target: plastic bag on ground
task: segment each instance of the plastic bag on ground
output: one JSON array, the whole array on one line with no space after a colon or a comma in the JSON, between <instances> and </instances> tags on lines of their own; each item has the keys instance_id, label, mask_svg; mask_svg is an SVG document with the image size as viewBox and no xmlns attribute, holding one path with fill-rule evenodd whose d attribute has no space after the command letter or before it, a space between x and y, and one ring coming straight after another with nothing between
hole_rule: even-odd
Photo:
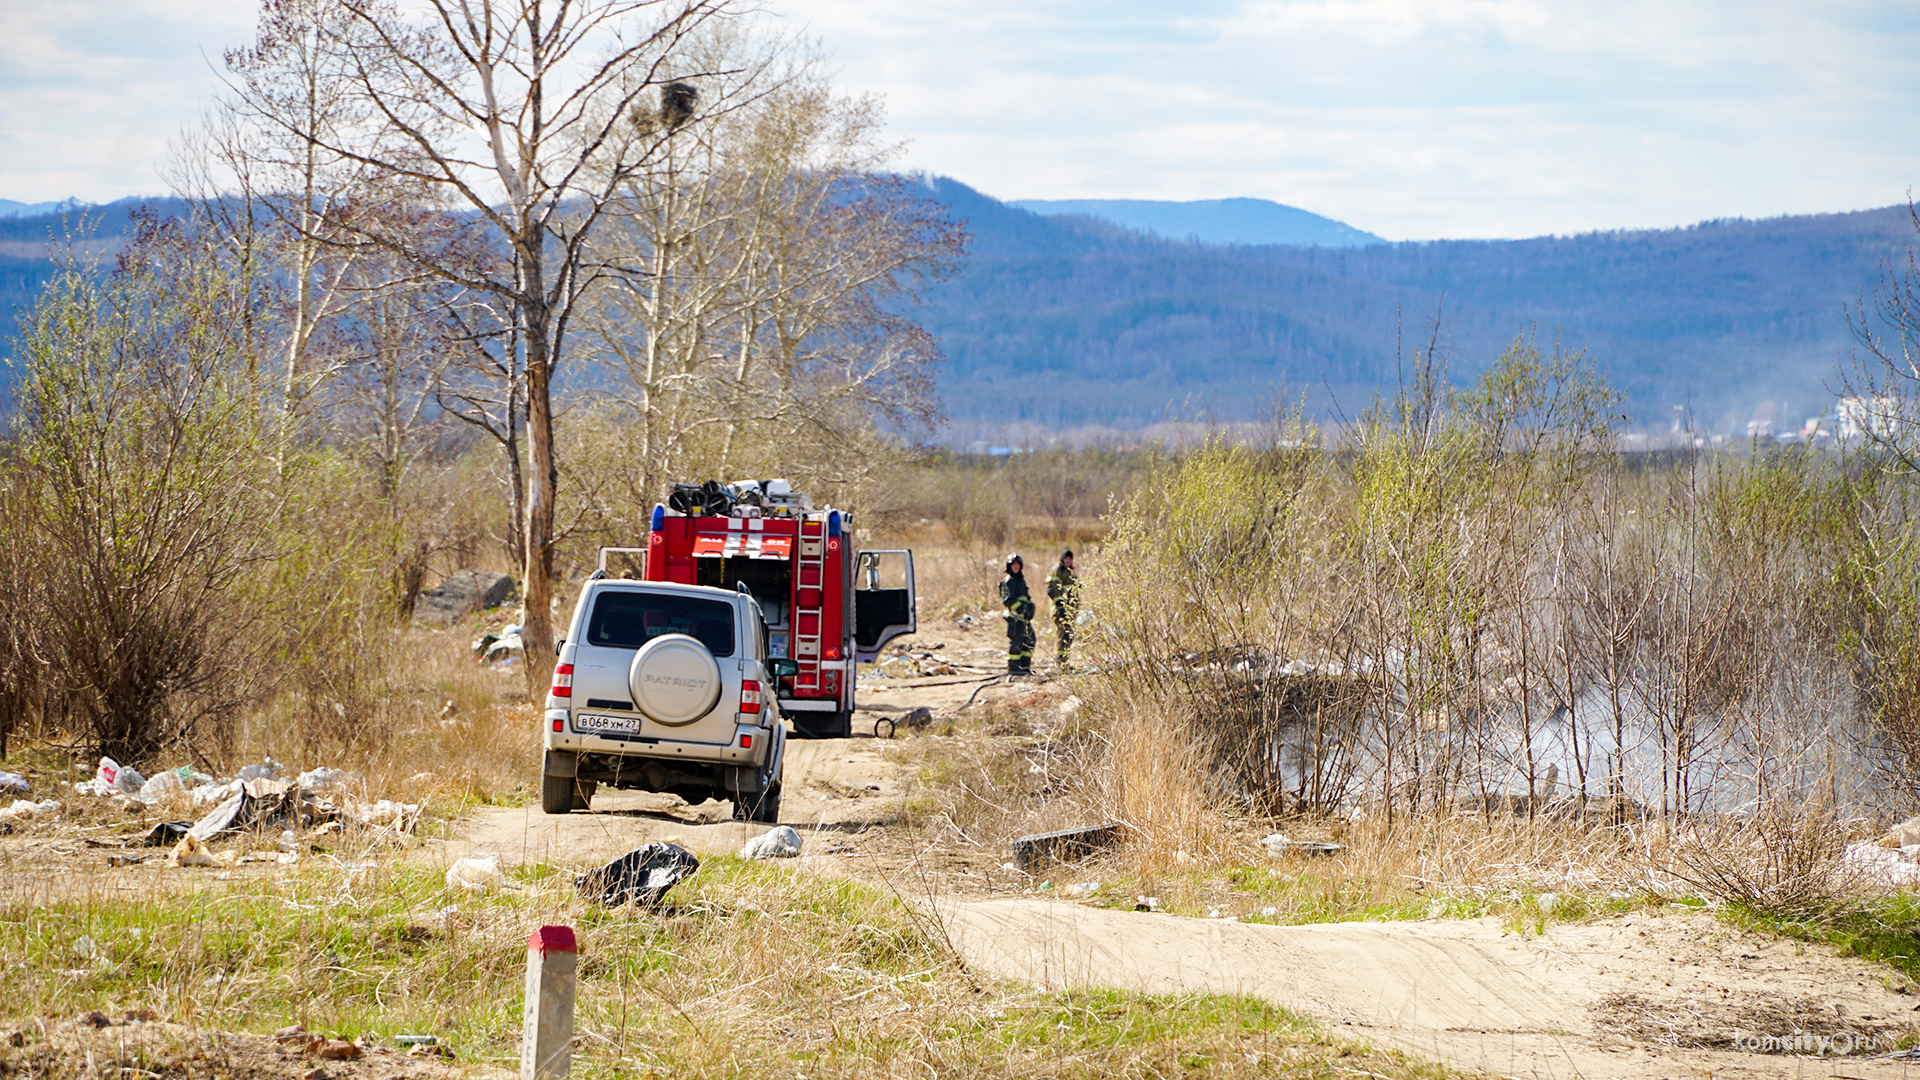
<instances>
[{"instance_id":1,"label":"plastic bag on ground","mask_svg":"<svg viewBox=\"0 0 1920 1080\"><path fill-rule=\"evenodd\" d=\"M687 849L677 844L654 841L576 879L576 886L583 896L611 907L629 903L651 906L658 904L668 890L697 871L700 861Z\"/></svg>"},{"instance_id":2,"label":"plastic bag on ground","mask_svg":"<svg viewBox=\"0 0 1920 1080\"><path fill-rule=\"evenodd\" d=\"M740 850L740 857L759 860L796 857L800 854L803 840L796 830L789 826L780 826L748 841Z\"/></svg>"},{"instance_id":3,"label":"plastic bag on ground","mask_svg":"<svg viewBox=\"0 0 1920 1080\"><path fill-rule=\"evenodd\" d=\"M169 770L161 772L150 778L138 789L136 796L141 802L150 804L158 802L168 797L186 793L187 785L178 771Z\"/></svg>"},{"instance_id":4,"label":"plastic bag on ground","mask_svg":"<svg viewBox=\"0 0 1920 1080\"><path fill-rule=\"evenodd\" d=\"M273 780L278 777L283 768L280 764L270 757L265 757L261 763L244 766L235 776L242 781L261 779Z\"/></svg>"},{"instance_id":5,"label":"plastic bag on ground","mask_svg":"<svg viewBox=\"0 0 1920 1080\"><path fill-rule=\"evenodd\" d=\"M97 776L121 791L130 794L137 793L146 782L148 778L132 767L119 765L108 758L103 757ZM109 775L109 766L112 766L113 775Z\"/></svg>"},{"instance_id":6,"label":"plastic bag on ground","mask_svg":"<svg viewBox=\"0 0 1920 1080\"><path fill-rule=\"evenodd\" d=\"M25 821L37 816L58 813L62 808L60 803L51 799L36 802L26 799L16 799L10 806L0 810L0 818L7 818L19 821Z\"/></svg>"},{"instance_id":7,"label":"plastic bag on ground","mask_svg":"<svg viewBox=\"0 0 1920 1080\"><path fill-rule=\"evenodd\" d=\"M363 827L390 828L409 833L416 824L423 809L422 804L400 803L384 799L374 804L356 809L352 815Z\"/></svg>"},{"instance_id":8,"label":"plastic bag on ground","mask_svg":"<svg viewBox=\"0 0 1920 1080\"><path fill-rule=\"evenodd\" d=\"M446 873L445 880L448 889L462 889L478 892L489 892L497 888L507 887L509 883L499 868L499 858L496 854L486 856L462 858L451 865Z\"/></svg>"},{"instance_id":9,"label":"plastic bag on ground","mask_svg":"<svg viewBox=\"0 0 1920 1080\"><path fill-rule=\"evenodd\" d=\"M336 768L322 766L299 775L296 779L296 785L313 790L320 790L336 786L346 781L347 775L344 771Z\"/></svg>"},{"instance_id":10,"label":"plastic bag on ground","mask_svg":"<svg viewBox=\"0 0 1920 1080\"><path fill-rule=\"evenodd\" d=\"M28 780L22 775L10 772L0 771L0 793L28 794L31 790L31 786Z\"/></svg>"},{"instance_id":11,"label":"plastic bag on ground","mask_svg":"<svg viewBox=\"0 0 1920 1080\"><path fill-rule=\"evenodd\" d=\"M1858 841L1849 845L1843 852L1840 861L1843 868L1873 884L1898 887L1920 884L1920 845L1908 845L1893 850L1871 841Z\"/></svg>"}]
</instances>

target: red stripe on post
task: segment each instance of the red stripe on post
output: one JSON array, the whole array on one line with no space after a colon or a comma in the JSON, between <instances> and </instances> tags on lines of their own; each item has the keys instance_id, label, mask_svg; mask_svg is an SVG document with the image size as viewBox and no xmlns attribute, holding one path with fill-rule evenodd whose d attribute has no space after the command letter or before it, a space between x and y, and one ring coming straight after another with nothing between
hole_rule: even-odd
<instances>
[{"instance_id":1,"label":"red stripe on post","mask_svg":"<svg viewBox=\"0 0 1920 1080\"><path fill-rule=\"evenodd\" d=\"M528 940L528 950L535 952L551 952L578 953L575 933L571 927L563 926L544 926L531 934Z\"/></svg>"}]
</instances>

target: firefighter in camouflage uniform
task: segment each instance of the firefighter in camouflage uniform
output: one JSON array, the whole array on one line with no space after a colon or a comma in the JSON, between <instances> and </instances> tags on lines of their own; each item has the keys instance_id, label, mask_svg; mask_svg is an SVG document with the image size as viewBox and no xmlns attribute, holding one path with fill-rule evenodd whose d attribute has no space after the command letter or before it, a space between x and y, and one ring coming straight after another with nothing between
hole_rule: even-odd
<instances>
[{"instance_id":1,"label":"firefighter in camouflage uniform","mask_svg":"<svg viewBox=\"0 0 1920 1080\"><path fill-rule=\"evenodd\" d=\"M1032 623L1035 613L1035 605L1024 577L1023 561L1018 554L1009 554L1005 566L1005 576L1000 585L1000 597L1007 611L1006 617L1008 638L1008 670L1010 674L1030 674L1035 635Z\"/></svg>"},{"instance_id":2,"label":"firefighter in camouflage uniform","mask_svg":"<svg viewBox=\"0 0 1920 1080\"><path fill-rule=\"evenodd\" d=\"M1069 650L1074 638L1074 628L1079 609L1079 585L1073 569L1074 556L1071 550L1065 550L1046 580L1046 590L1053 607L1052 613L1057 633L1057 659L1059 667L1064 670L1069 665Z\"/></svg>"}]
</instances>

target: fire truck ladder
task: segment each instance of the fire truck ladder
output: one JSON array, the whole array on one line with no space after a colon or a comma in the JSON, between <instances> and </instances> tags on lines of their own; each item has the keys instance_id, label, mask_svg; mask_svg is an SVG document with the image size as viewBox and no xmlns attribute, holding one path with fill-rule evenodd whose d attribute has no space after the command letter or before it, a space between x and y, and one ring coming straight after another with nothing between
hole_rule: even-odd
<instances>
[{"instance_id":1,"label":"fire truck ladder","mask_svg":"<svg viewBox=\"0 0 1920 1080\"><path fill-rule=\"evenodd\" d=\"M794 643L794 658L804 664L817 665L821 659L821 642L823 631L825 536L824 521L804 517L799 524L797 542L796 569L799 587L795 589L796 609L793 621ZM818 678L814 672L804 672L802 680L811 683ZM810 605L803 603L807 599L813 600Z\"/></svg>"}]
</instances>

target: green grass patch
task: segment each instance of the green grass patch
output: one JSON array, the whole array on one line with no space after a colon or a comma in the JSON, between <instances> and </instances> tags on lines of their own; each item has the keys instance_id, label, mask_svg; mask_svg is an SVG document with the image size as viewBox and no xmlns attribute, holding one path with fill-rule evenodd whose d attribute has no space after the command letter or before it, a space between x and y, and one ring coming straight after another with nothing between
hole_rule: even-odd
<instances>
[{"instance_id":1,"label":"green grass patch","mask_svg":"<svg viewBox=\"0 0 1920 1080\"><path fill-rule=\"evenodd\" d=\"M1920 897L1905 892L1862 903L1802 916L1786 916L1732 903L1717 909L1721 918L1742 928L1772 933L1794 940L1828 945L1845 954L1886 964L1908 980L1920 983Z\"/></svg>"},{"instance_id":2,"label":"green grass patch","mask_svg":"<svg viewBox=\"0 0 1920 1080\"><path fill-rule=\"evenodd\" d=\"M1298 1016L1256 1000L1213 996L1158 997L1113 991L1042 993L975 977L951 956L916 909L865 884L727 856L711 858L657 910L607 909L578 898L566 873L546 865L512 869L509 889L486 895L448 892L440 869L389 855L352 864L318 857L272 874L154 869L150 886L135 893L79 888L52 902L0 904L0 959L10 972L0 1023L142 1008L203 1029L264 1033L292 1023L343 1038L434 1033L468 1062L516 1066L526 938L540 924L571 924L581 939L575 1070L582 1077L901 1076L1331 1076L1351 1067L1391 1077L1445 1075L1420 1063L1331 1042Z\"/></svg>"}]
</instances>

